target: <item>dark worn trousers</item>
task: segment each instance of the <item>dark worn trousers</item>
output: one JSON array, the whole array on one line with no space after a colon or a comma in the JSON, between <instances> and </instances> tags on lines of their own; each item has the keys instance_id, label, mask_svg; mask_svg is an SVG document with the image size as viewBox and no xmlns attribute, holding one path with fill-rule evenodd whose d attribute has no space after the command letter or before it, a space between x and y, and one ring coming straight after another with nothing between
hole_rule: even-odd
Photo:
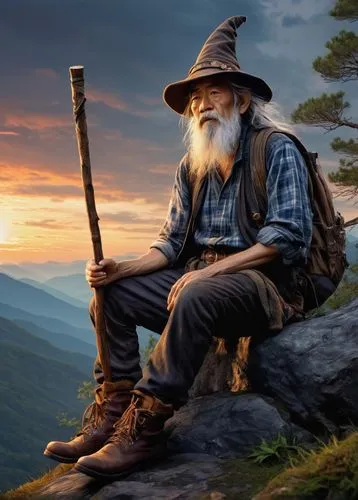
<instances>
[{"instance_id":1,"label":"dark worn trousers","mask_svg":"<svg viewBox=\"0 0 358 500\"><path fill-rule=\"evenodd\" d=\"M149 274L120 280L105 287L105 304L104 311L110 354L113 382L124 378L133 380L136 384L136 388L157 395L162 401L173 403L177 408L186 402L188 392L211 344L212 336L223 337L233 342L241 336L252 336L266 328L267 318L260 302L255 284L249 277L239 273L212 277L191 282L184 287L178 297L174 308L170 313L167 309L167 298L171 288L184 272L182 267L162 270ZM140 325L162 335L159 340L142 374L136 325ZM95 378L100 385L104 379L98 359L95 364ZM93 301L90 307L91 318L93 322Z\"/></svg>"}]
</instances>

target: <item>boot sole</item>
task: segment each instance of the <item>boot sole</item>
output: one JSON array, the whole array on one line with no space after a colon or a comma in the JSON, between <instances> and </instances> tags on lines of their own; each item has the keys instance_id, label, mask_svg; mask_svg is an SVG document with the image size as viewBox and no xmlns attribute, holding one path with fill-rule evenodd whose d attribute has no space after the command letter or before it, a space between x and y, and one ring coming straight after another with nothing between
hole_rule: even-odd
<instances>
[{"instance_id":1,"label":"boot sole","mask_svg":"<svg viewBox=\"0 0 358 500\"><path fill-rule=\"evenodd\" d=\"M141 462L135 466L120 473L112 474L108 474L97 471L87 467L82 464L78 464L78 463L74 466L74 470L81 472L85 474L94 478L109 481L119 480L127 477L133 473L143 469L147 466L153 465L157 462L161 461L166 455L161 455L156 457L152 457L145 461Z\"/></svg>"},{"instance_id":2,"label":"boot sole","mask_svg":"<svg viewBox=\"0 0 358 500\"><path fill-rule=\"evenodd\" d=\"M64 457L53 453L47 450L46 449L43 453L45 456L56 461L63 463L76 463L78 460L78 458L74 458Z\"/></svg>"}]
</instances>

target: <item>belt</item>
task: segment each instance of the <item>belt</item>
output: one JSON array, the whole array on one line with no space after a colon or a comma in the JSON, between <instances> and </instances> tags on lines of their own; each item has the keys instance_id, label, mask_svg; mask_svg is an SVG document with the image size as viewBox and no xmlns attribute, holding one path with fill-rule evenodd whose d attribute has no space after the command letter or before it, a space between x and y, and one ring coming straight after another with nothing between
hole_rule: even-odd
<instances>
[{"instance_id":1,"label":"belt","mask_svg":"<svg viewBox=\"0 0 358 500\"><path fill-rule=\"evenodd\" d=\"M208 249L203 250L200 256L200 259L208 265L212 264L224 258L230 254L230 252L226 252L222 250L215 250L211 248L206 248Z\"/></svg>"}]
</instances>

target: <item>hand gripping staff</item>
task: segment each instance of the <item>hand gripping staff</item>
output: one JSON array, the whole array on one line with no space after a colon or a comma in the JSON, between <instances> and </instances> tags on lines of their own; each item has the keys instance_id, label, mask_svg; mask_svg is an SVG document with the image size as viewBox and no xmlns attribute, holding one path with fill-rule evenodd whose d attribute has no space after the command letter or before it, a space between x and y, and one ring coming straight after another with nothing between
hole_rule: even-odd
<instances>
[{"instance_id":1,"label":"hand gripping staff","mask_svg":"<svg viewBox=\"0 0 358 500\"><path fill-rule=\"evenodd\" d=\"M98 223L99 219L96 210L93 184L92 179L86 116L85 109L84 66L74 66L69 68L72 93L73 111L75 122L75 126L81 169L81 173L85 195L86 204L95 261L97 265L103 259L103 255L100 231ZM95 322L96 338L98 353L104 376L105 381L111 381L111 371L109 359L109 353L105 326L103 306L104 302L104 287L94 288L95 306Z\"/></svg>"}]
</instances>

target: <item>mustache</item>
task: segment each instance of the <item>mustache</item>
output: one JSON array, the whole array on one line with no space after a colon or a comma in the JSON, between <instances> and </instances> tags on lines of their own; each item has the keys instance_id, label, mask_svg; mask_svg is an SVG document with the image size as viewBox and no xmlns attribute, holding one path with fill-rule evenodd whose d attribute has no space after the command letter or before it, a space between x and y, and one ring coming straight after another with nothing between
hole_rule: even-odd
<instances>
[{"instance_id":1,"label":"mustache","mask_svg":"<svg viewBox=\"0 0 358 500\"><path fill-rule=\"evenodd\" d=\"M208 111L204 113L203 114L199 120L199 125L202 126L205 122L209 120L214 119L220 122L221 123L223 122L222 118L218 112L214 111Z\"/></svg>"}]
</instances>

